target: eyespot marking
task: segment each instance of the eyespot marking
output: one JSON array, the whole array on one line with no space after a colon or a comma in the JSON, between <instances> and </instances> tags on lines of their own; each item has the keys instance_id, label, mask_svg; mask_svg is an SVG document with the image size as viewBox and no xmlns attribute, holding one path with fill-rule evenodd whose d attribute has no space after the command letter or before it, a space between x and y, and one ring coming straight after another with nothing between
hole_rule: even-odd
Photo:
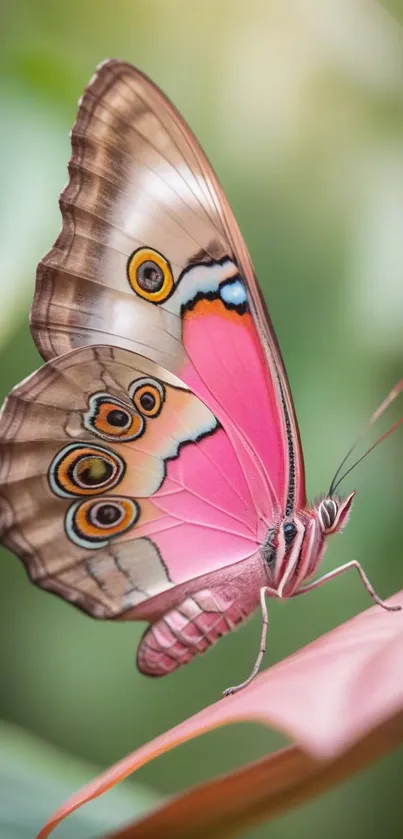
<instances>
[{"instance_id":1,"label":"eyespot marking","mask_svg":"<svg viewBox=\"0 0 403 839\"><path fill-rule=\"evenodd\" d=\"M123 477L125 470L125 464L121 457L114 452L100 446L90 445L84 445L80 443L74 443L66 446L58 453L51 463L48 474L49 485L54 494L60 497L65 498L98 494L117 485Z\"/></svg>"},{"instance_id":2,"label":"eyespot marking","mask_svg":"<svg viewBox=\"0 0 403 839\"><path fill-rule=\"evenodd\" d=\"M86 549L99 549L107 546L110 539L124 533L136 523L140 514L140 507L133 499L117 496L113 496L74 502L67 511L65 519L65 527L68 537L77 545Z\"/></svg>"},{"instance_id":3,"label":"eyespot marking","mask_svg":"<svg viewBox=\"0 0 403 839\"><path fill-rule=\"evenodd\" d=\"M136 411L131 410L128 405L107 393L97 393L90 396L89 401L89 409L82 419L85 428L103 439L110 441L129 441L140 437L144 430L144 421L141 415Z\"/></svg>"},{"instance_id":4,"label":"eyespot marking","mask_svg":"<svg viewBox=\"0 0 403 839\"><path fill-rule=\"evenodd\" d=\"M172 292L174 285L172 270L169 263L162 254L155 250L150 248L139 248L130 256L127 266L127 272L129 283L133 291L138 295L149 302L160 303L166 300Z\"/></svg>"},{"instance_id":5,"label":"eyespot marking","mask_svg":"<svg viewBox=\"0 0 403 839\"><path fill-rule=\"evenodd\" d=\"M140 414L147 418L155 418L160 414L165 397L165 389L160 382L152 378L147 377L143 377L132 382L129 388L129 394L133 402L135 407Z\"/></svg>"}]
</instances>

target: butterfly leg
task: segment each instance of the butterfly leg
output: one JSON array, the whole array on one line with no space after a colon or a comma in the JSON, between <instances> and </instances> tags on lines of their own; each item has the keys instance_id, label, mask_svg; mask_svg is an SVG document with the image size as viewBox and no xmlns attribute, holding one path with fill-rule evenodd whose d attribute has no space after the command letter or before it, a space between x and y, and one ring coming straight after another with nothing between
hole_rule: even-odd
<instances>
[{"instance_id":1,"label":"butterfly leg","mask_svg":"<svg viewBox=\"0 0 403 839\"><path fill-rule=\"evenodd\" d=\"M399 611L402 607L398 605L392 605L388 604L377 595L362 567L358 561L354 560L342 565L310 583L297 590L293 596L306 593L321 585L329 580L350 569L355 568L358 572L362 582L369 594L376 603L386 610L391 611Z\"/></svg>"},{"instance_id":2,"label":"butterfly leg","mask_svg":"<svg viewBox=\"0 0 403 839\"><path fill-rule=\"evenodd\" d=\"M257 674L260 668L266 649L266 644L268 621L268 616L266 600L266 595L269 594L273 596L277 596L277 592L269 587L265 586L260 589L260 599L262 614L262 628L259 652L253 669L250 675L246 680L239 684L226 689L223 693L224 696L228 696L239 691L251 683Z\"/></svg>"}]
</instances>

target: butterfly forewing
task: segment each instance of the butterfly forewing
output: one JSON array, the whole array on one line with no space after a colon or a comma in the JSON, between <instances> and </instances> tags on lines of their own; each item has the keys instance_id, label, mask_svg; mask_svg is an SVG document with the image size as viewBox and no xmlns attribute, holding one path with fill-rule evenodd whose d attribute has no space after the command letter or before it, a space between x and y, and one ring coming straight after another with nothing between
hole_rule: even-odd
<instances>
[{"instance_id":1,"label":"butterfly forewing","mask_svg":"<svg viewBox=\"0 0 403 839\"><path fill-rule=\"evenodd\" d=\"M279 349L255 279L247 249L219 183L196 139L173 105L147 77L126 63L111 60L102 65L84 93L72 135L73 152L69 167L70 180L60 200L64 226L56 244L38 266L36 291L30 325L39 350L46 360L76 347L93 343L106 343L126 347L158 362L191 386L215 411L218 393L233 376L238 379L249 423L237 414L233 399L223 398L221 422L233 419L239 433L247 438L260 463L259 469L264 476L262 488L280 510L305 504L303 460L293 406ZM160 257L166 261L171 280L156 293L149 284L140 288L131 271L142 255L148 264ZM198 374L213 318L218 325L213 366L221 369L220 382L211 383L211 369ZM200 298L204 298L203 313L212 317L198 318L204 346L192 337L191 364L182 317L190 309L201 316ZM251 380L238 366L246 343L252 341L255 372ZM247 318L238 317L238 326L249 321L247 330L227 328L228 309L247 314ZM223 306L216 305L224 283L230 283ZM260 427L259 435L250 430L253 421Z\"/></svg>"}]
</instances>

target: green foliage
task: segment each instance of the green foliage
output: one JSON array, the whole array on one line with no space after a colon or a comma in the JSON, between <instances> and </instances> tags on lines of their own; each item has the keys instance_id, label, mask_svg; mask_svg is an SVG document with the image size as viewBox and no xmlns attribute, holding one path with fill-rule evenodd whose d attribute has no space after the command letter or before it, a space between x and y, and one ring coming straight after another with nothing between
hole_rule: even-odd
<instances>
[{"instance_id":1,"label":"green foliage","mask_svg":"<svg viewBox=\"0 0 403 839\"><path fill-rule=\"evenodd\" d=\"M99 772L99 768L60 751L30 734L10 724L0 723L0 839L32 839L49 816L50 811L56 809L71 793L77 784L87 783ZM68 823L61 825L56 836L60 839L90 839L142 815L159 800L156 793L136 784L126 784L120 786L102 798L89 804L82 810L72 815Z\"/></svg>"}]
</instances>

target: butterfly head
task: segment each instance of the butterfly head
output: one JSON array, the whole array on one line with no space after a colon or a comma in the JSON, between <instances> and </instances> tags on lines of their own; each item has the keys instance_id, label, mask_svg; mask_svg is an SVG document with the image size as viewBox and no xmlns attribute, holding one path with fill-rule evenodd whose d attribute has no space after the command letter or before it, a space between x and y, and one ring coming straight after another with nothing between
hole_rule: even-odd
<instances>
[{"instance_id":1,"label":"butterfly head","mask_svg":"<svg viewBox=\"0 0 403 839\"><path fill-rule=\"evenodd\" d=\"M307 507L282 520L278 526L269 530L262 551L270 580L270 585L276 589L279 597L290 597L310 577L314 574L324 555L327 536L342 531L347 524L355 491L344 499L330 495L317 502L311 507Z\"/></svg>"}]
</instances>

